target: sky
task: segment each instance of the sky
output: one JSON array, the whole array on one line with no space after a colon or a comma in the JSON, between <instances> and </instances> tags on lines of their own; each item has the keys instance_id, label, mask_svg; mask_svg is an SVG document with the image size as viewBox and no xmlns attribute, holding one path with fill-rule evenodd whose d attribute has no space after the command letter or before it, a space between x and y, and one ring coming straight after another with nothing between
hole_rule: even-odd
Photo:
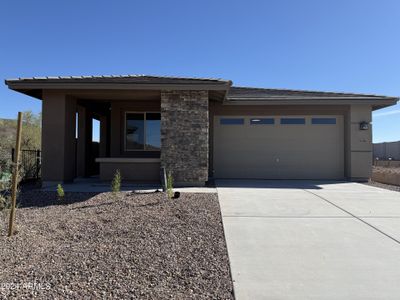
<instances>
[{"instance_id":1,"label":"sky","mask_svg":"<svg viewBox=\"0 0 400 300\"><path fill-rule=\"evenodd\" d=\"M344 0L329 1L325 0L228 1L220 0L185 1L79 0L57 1L51 0L3 0L0 4L0 79L37 76L131 74L212 77L232 80L235 85L244 86L364 93L400 96L400 1ZM373 142L400 140L400 104L373 112ZM15 118L18 111L31 110L39 113L42 102L28 96L11 91L1 81L0 86L0 118Z\"/></svg>"}]
</instances>

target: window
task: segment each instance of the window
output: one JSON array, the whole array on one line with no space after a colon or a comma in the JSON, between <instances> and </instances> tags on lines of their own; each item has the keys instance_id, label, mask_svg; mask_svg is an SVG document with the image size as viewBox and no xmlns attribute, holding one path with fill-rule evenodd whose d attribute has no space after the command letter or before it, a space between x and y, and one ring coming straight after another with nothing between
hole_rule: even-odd
<instances>
[{"instance_id":1,"label":"window","mask_svg":"<svg viewBox=\"0 0 400 300\"><path fill-rule=\"evenodd\" d=\"M92 119L92 142L100 142L100 121L95 119Z\"/></svg>"},{"instance_id":2,"label":"window","mask_svg":"<svg viewBox=\"0 0 400 300\"><path fill-rule=\"evenodd\" d=\"M220 121L220 125L243 125L244 123L244 119L242 118L221 118Z\"/></svg>"},{"instance_id":3,"label":"window","mask_svg":"<svg viewBox=\"0 0 400 300\"><path fill-rule=\"evenodd\" d=\"M312 124L315 125L335 125L336 123L336 118L312 118Z\"/></svg>"},{"instance_id":4,"label":"window","mask_svg":"<svg viewBox=\"0 0 400 300\"><path fill-rule=\"evenodd\" d=\"M159 150L161 149L160 120L160 113L147 113L146 116L146 122L145 133L146 131L145 140L146 150Z\"/></svg>"},{"instance_id":5,"label":"window","mask_svg":"<svg viewBox=\"0 0 400 300\"><path fill-rule=\"evenodd\" d=\"M253 125L260 125L269 124L273 124L275 123L273 118L251 118L250 120L250 124Z\"/></svg>"},{"instance_id":6,"label":"window","mask_svg":"<svg viewBox=\"0 0 400 300\"><path fill-rule=\"evenodd\" d=\"M281 118L280 123L280 124L287 125L304 125L305 123L305 118Z\"/></svg>"},{"instance_id":7,"label":"window","mask_svg":"<svg viewBox=\"0 0 400 300\"><path fill-rule=\"evenodd\" d=\"M161 147L160 119L160 113L126 113L126 120L125 124L126 128L125 147L126 150L138 150L155 151L159 151Z\"/></svg>"}]
</instances>

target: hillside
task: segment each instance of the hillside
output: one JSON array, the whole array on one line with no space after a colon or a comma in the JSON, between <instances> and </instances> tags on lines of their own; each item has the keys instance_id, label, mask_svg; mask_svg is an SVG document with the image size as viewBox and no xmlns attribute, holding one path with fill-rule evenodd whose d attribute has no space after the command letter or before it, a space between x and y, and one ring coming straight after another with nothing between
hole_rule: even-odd
<instances>
[{"instance_id":1,"label":"hillside","mask_svg":"<svg viewBox=\"0 0 400 300\"><path fill-rule=\"evenodd\" d=\"M21 149L41 149L41 114L35 114L29 111L23 113L23 123L22 134ZM8 150L15 147L16 132L17 122L15 119L10 119L0 118L0 148Z\"/></svg>"},{"instance_id":2,"label":"hillside","mask_svg":"<svg viewBox=\"0 0 400 300\"><path fill-rule=\"evenodd\" d=\"M16 128L16 120L10 119L0 119L0 147L3 148L12 148L12 143L15 142Z\"/></svg>"}]
</instances>

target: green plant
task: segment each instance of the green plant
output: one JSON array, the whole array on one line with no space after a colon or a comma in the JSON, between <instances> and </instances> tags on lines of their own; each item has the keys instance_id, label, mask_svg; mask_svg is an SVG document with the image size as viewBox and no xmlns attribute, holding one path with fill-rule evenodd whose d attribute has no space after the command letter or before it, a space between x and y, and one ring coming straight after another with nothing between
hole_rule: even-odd
<instances>
[{"instance_id":1,"label":"green plant","mask_svg":"<svg viewBox=\"0 0 400 300\"><path fill-rule=\"evenodd\" d=\"M23 114L23 127L21 141L21 149L41 149L41 120L42 118L41 113L36 114L31 111L25 111ZM15 132L17 125L16 120L10 119L0 119L0 164L5 163L11 163L11 158L10 156L11 150L15 145ZM1 155L2 150L5 150L5 155Z\"/></svg>"},{"instance_id":2,"label":"green plant","mask_svg":"<svg viewBox=\"0 0 400 300\"><path fill-rule=\"evenodd\" d=\"M57 187L57 191L58 199L61 200L59 201L64 200L65 193L63 188L61 184L58 184Z\"/></svg>"},{"instance_id":3,"label":"green plant","mask_svg":"<svg viewBox=\"0 0 400 300\"><path fill-rule=\"evenodd\" d=\"M122 179L121 174L119 169L117 169L114 175L111 185L111 189L113 193L114 194L115 194L121 191L121 183Z\"/></svg>"},{"instance_id":4,"label":"green plant","mask_svg":"<svg viewBox=\"0 0 400 300\"><path fill-rule=\"evenodd\" d=\"M0 194L0 211L7 209L10 209L11 207L11 197Z\"/></svg>"},{"instance_id":5,"label":"green plant","mask_svg":"<svg viewBox=\"0 0 400 300\"><path fill-rule=\"evenodd\" d=\"M10 173L3 173L3 174L0 179L0 211L3 210L10 209L12 205L12 174ZM20 192L20 184L21 180L23 177L23 169L22 171L20 167L19 172L19 173L17 177L17 186L16 195L17 199ZM15 167L15 164L12 164L10 167L11 172ZM17 202L17 206L18 208L18 204Z\"/></svg>"},{"instance_id":6,"label":"green plant","mask_svg":"<svg viewBox=\"0 0 400 300\"><path fill-rule=\"evenodd\" d=\"M171 173L172 172L168 172L167 179L167 194L170 199L172 199L174 194L173 191L173 177Z\"/></svg>"}]
</instances>

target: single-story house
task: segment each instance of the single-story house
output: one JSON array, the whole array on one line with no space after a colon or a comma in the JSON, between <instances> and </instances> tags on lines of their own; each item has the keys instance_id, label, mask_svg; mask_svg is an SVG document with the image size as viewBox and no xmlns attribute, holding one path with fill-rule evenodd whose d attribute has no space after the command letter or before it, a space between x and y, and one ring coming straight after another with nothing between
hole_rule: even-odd
<instances>
[{"instance_id":1,"label":"single-story house","mask_svg":"<svg viewBox=\"0 0 400 300\"><path fill-rule=\"evenodd\" d=\"M104 180L110 180L117 168L121 171L123 179L137 181L159 181L161 167L173 174L175 184L202 185L211 178L270 179L318 179L341 180L367 180L371 173L372 145L371 112L395 104L399 98L373 95L244 87L236 87L228 80L205 78L188 78L134 75L117 76L40 77L11 79L5 81L9 88L33 97L42 100L42 178L45 183L72 181L76 178L94 175L93 170ZM100 120L100 140L96 152L92 144L92 119Z\"/></svg>"}]
</instances>

